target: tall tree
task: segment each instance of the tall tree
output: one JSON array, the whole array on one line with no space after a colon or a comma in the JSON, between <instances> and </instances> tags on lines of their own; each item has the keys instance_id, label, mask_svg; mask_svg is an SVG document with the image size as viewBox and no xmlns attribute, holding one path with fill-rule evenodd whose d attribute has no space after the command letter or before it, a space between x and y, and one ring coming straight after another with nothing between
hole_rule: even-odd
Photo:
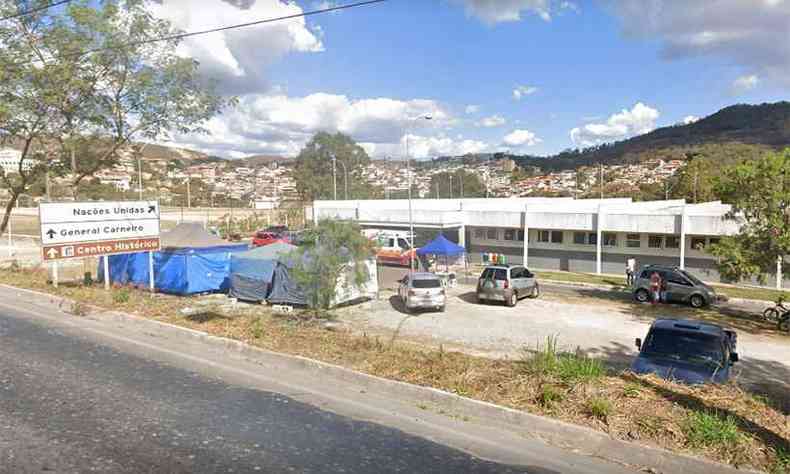
<instances>
[{"instance_id":1,"label":"tall tree","mask_svg":"<svg viewBox=\"0 0 790 474\"><path fill-rule=\"evenodd\" d=\"M341 133L330 134L326 132L318 132L305 146L297 157L294 166L294 177L298 191L302 200L307 201L334 199L335 192L333 170L333 156L336 160L335 170L337 185L337 198L343 200L346 196L346 187L348 191L348 199L375 197L382 195L381 191L371 186L361 174L361 170L371 162L367 152L350 137ZM345 182L347 176L349 183Z\"/></svg>"},{"instance_id":2,"label":"tall tree","mask_svg":"<svg viewBox=\"0 0 790 474\"><path fill-rule=\"evenodd\" d=\"M725 169L716 181L715 190L723 201L732 205L731 218L741 222L739 235L724 238L710 249L711 253L720 258L719 269L723 276L734 281L752 277L764 282L766 274L774 273L778 257L790 256L790 147L782 152L771 153L758 160L745 161Z\"/></svg>"},{"instance_id":3,"label":"tall tree","mask_svg":"<svg viewBox=\"0 0 790 474\"><path fill-rule=\"evenodd\" d=\"M169 22L151 17L143 0L108 1L75 0L66 7L46 9L0 23L0 44L4 45L0 59L0 144L21 149L21 160L16 173L0 174L0 180L11 193L0 227L0 233L5 231L11 211L18 198L45 174L68 175L74 188L97 171L112 165L119 159L121 150L135 138L155 140L171 132L190 133L203 132L202 124L233 100L228 101L215 94L212 86L199 78L197 61L174 54L180 40L149 41L177 33ZM45 0L0 0L0 16L6 16L51 3Z\"/></svg>"},{"instance_id":4,"label":"tall tree","mask_svg":"<svg viewBox=\"0 0 790 474\"><path fill-rule=\"evenodd\" d=\"M430 189L427 198L461 198L485 197L486 193L485 185L480 179L477 174L468 172L462 169L451 172L443 172L432 175L430 183Z\"/></svg>"}]
</instances>

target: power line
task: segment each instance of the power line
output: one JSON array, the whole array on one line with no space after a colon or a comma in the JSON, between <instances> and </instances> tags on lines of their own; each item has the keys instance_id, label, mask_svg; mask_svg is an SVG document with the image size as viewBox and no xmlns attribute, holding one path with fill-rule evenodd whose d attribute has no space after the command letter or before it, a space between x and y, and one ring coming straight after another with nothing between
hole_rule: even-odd
<instances>
[{"instance_id":1,"label":"power line","mask_svg":"<svg viewBox=\"0 0 790 474\"><path fill-rule=\"evenodd\" d=\"M131 46L137 46L164 41L187 38L195 36L253 26L287 20L311 16L326 13L386 2L388 0L368 0L358 2L330 7L289 15L227 26L192 32L188 32L135 41L115 46L100 47L78 52L61 55L52 59L61 59L73 57L81 57L89 54ZM16 64L26 64L24 62Z\"/></svg>"},{"instance_id":2,"label":"power line","mask_svg":"<svg viewBox=\"0 0 790 474\"><path fill-rule=\"evenodd\" d=\"M52 8L69 3L74 0L61 0L49 4L34 8L24 11L8 16L0 18L0 21L2 21L19 18Z\"/></svg>"}]
</instances>

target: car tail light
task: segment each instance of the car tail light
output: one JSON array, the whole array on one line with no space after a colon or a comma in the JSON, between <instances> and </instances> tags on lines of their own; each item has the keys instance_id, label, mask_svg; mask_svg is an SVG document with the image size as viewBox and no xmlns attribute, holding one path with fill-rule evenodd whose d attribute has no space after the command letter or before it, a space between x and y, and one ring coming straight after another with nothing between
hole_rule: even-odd
<instances>
[{"instance_id":1,"label":"car tail light","mask_svg":"<svg viewBox=\"0 0 790 474\"><path fill-rule=\"evenodd\" d=\"M509 287L509 283L506 279L504 282L504 289L508 289Z\"/></svg>"}]
</instances>

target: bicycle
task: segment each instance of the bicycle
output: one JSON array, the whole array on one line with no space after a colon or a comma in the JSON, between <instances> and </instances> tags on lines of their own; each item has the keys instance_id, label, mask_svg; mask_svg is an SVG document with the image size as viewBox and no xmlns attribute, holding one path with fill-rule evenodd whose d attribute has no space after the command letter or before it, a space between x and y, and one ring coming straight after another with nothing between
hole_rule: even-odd
<instances>
[{"instance_id":1,"label":"bicycle","mask_svg":"<svg viewBox=\"0 0 790 474\"><path fill-rule=\"evenodd\" d=\"M779 322L784 316L790 312L790 308L784 306L784 300L780 297L777 301L774 307L770 307L764 310L762 314L763 318L767 321L772 322Z\"/></svg>"}]
</instances>

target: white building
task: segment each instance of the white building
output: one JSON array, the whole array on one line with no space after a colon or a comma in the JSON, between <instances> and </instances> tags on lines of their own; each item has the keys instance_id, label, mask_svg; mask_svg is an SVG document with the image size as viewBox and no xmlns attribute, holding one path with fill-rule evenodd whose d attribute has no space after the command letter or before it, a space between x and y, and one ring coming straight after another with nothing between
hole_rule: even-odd
<instances>
[{"instance_id":1,"label":"white building","mask_svg":"<svg viewBox=\"0 0 790 474\"><path fill-rule=\"evenodd\" d=\"M0 168L2 168L5 173L19 173L19 166L21 159L21 152L14 149L0 149ZM29 170L32 166L32 160L26 159L22 169Z\"/></svg>"},{"instance_id":2,"label":"white building","mask_svg":"<svg viewBox=\"0 0 790 474\"><path fill-rule=\"evenodd\" d=\"M472 261L480 261L483 253L505 254L511 263L523 263L537 269L598 273L624 274L626 258L634 257L638 264L661 264L679 266L708 281L721 281L715 258L703 249L723 236L735 234L739 228L738 222L726 218L731 206L716 202L689 204L682 200L641 202L634 202L630 199L576 200L572 198L504 198L500 199L418 199L412 201L413 219L419 245L420 230L437 229L466 247ZM408 200L397 200L350 201L315 201L312 219L331 218L354 219L367 228L402 229L409 227Z\"/></svg>"}]
</instances>

